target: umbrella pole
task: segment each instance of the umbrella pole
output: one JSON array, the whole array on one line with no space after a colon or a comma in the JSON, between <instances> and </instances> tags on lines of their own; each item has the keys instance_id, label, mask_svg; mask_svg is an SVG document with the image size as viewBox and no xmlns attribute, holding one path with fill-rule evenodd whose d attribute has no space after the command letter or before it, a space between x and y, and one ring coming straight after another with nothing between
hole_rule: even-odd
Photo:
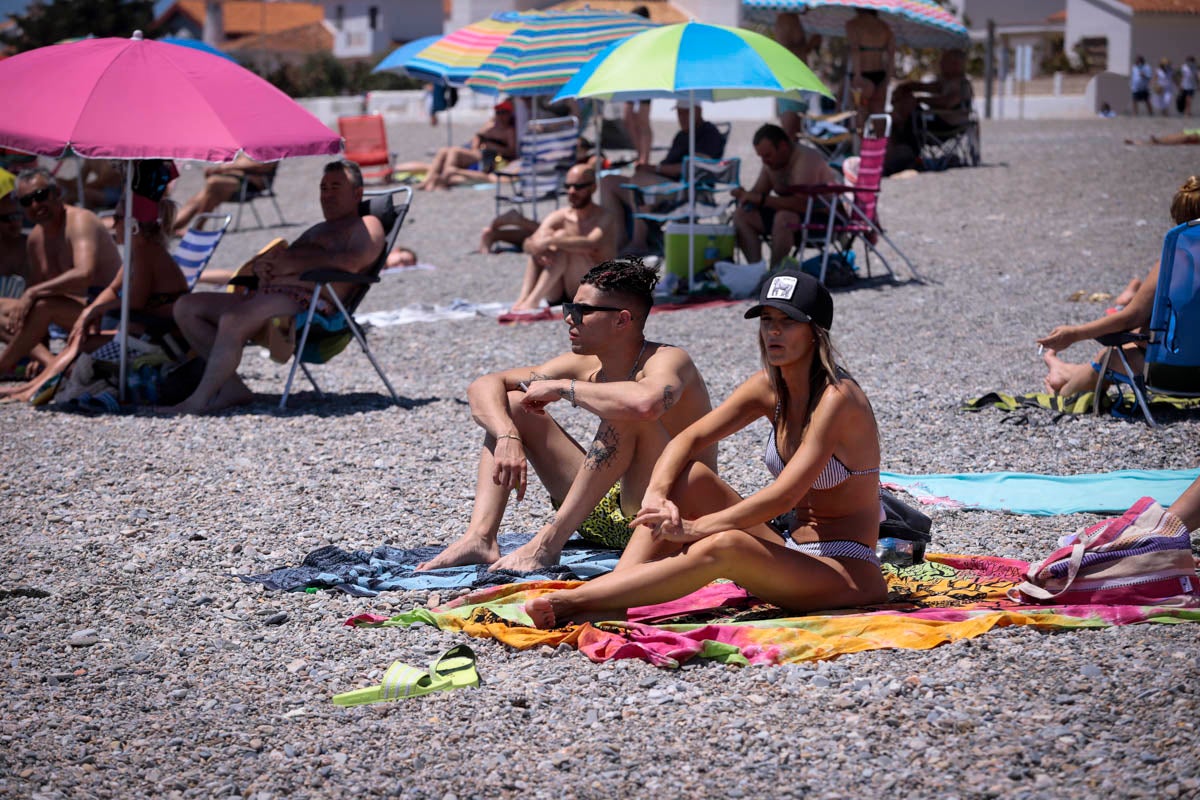
<instances>
[{"instance_id":1,"label":"umbrella pole","mask_svg":"<svg viewBox=\"0 0 1200 800\"><path fill-rule=\"evenodd\" d=\"M694 290L694 247L695 225L695 170L694 166L695 156L695 93L693 89L689 93L689 146L688 173L686 177L688 184L689 219L688 242L688 290L689 296Z\"/></svg>"},{"instance_id":2,"label":"umbrella pole","mask_svg":"<svg viewBox=\"0 0 1200 800\"><path fill-rule=\"evenodd\" d=\"M133 217L132 210L132 201L133 161L126 161L124 236L121 302L121 318L118 332L119 346L119 385L118 396L119 402L124 403L126 398L126 386L128 354L127 349L127 336L129 320L129 305Z\"/></svg>"}]
</instances>

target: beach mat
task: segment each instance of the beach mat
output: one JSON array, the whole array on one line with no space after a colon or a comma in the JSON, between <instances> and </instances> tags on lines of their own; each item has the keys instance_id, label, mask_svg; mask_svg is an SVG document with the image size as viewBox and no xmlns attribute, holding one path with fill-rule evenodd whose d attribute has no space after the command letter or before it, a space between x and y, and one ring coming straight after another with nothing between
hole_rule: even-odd
<instances>
[{"instance_id":1,"label":"beach mat","mask_svg":"<svg viewBox=\"0 0 1200 800\"><path fill-rule=\"evenodd\" d=\"M1008 472L910 475L882 471L880 478L882 486L903 490L923 503L958 508L1047 516L1086 512L1102 513L1123 512L1142 497L1151 497L1165 508L1173 503L1200 474L1200 469L1186 470L1123 470L1067 476L1044 475Z\"/></svg>"},{"instance_id":2,"label":"beach mat","mask_svg":"<svg viewBox=\"0 0 1200 800\"><path fill-rule=\"evenodd\" d=\"M762 664L772 665L824 660L848 653L885 649L927 650L944 643L981 636L992 629L1020 625L1048 631L1104 628L1142 622L1175 623L1200 622L1200 609L1129 606L1024 606L1007 601L1005 593L1019 582L1026 562L989 556L931 555L925 563L903 568L884 565L890 595L886 605L791 617L726 582L716 582L672 603L630 609L628 622L588 623L544 631L532 627L522 608L527 599L579 583L559 581L494 587L476 592L434 609L419 608L390 618L364 613L345 622L350 626L397 627L425 624L502 642L519 649L570 644L596 663L634 657L661 667L673 668L698 658L739 665Z\"/></svg>"},{"instance_id":3,"label":"beach mat","mask_svg":"<svg viewBox=\"0 0 1200 800\"><path fill-rule=\"evenodd\" d=\"M331 545L312 550L299 565L280 568L263 574L233 576L246 583L258 584L271 591L301 592L310 589L335 590L356 596L373 597L384 591L429 590L476 588L539 580L582 580L611 571L620 557L620 551L604 549L577 538L568 540L562 552L560 564L530 573L505 571L489 572L486 565L472 565L421 572L415 572L416 565L432 558L444 550L444 546L430 546L407 549L379 546L370 551L362 550L347 551ZM498 537L502 554L509 553L531 540L530 534L506 534Z\"/></svg>"},{"instance_id":4,"label":"beach mat","mask_svg":"<svg viewBox=\"0 0 1200 800\"><path fill-rule=\"evenodd\" d=\"M1067 396L1036 392L1014 395L998 392L991 392L965 402L960 410L975 412L989 407L1009 412L1025 408L1038 408L1056 412L1056 418L1074 415L1091 414L1093 409L1094 392L1084 391ZM1132 393L1121 392L1118 396L1107 392L1101 399L1100 411L1117 417L1142 419ZM1189 398L1146 392L1146 398L1152 413L1173 410L1181 412L1200 409L1200 398Z\"/></svg>"}]
</instances>

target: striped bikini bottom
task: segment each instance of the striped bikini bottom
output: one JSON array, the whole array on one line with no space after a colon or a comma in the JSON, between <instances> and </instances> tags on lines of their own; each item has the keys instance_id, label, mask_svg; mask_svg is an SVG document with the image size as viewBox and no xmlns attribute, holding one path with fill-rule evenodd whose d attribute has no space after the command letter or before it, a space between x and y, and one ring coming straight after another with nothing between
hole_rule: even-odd
<instances>
[{"instance_id":1,"label":"striped bikini bottom","mask_svg":"<svg viewBox=\"0 0 1200 800\"><path fill-rule=\"evenodd\" d=\"M846 558L865 561L880 567L880 561L875 550L857 541L847 540L829 540L805 543L797 543L789 537L785 537L785 544L787 548L813 557Z\"/></svg>"}]
</instances>

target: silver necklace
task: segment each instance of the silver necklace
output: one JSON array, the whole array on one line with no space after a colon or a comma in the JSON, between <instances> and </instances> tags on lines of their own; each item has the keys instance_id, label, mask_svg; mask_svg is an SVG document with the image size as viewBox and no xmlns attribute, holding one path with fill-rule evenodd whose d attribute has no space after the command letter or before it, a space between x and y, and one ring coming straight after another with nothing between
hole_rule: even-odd
<instances>
[{"instance_id":1,"label":"silver necklace","mask_svg":"<svg viewBox=\"0 0 1200 800\"><path fill-rule=\"evenodd\" d=\"M626 380L627 382L633 380L638 370L639 365L649 340L644 339L633 366ZM603 366L597 373L597 382L609 382L605 379L601 381L600 375L603 371Z\"/></svg>"}]
</instances>

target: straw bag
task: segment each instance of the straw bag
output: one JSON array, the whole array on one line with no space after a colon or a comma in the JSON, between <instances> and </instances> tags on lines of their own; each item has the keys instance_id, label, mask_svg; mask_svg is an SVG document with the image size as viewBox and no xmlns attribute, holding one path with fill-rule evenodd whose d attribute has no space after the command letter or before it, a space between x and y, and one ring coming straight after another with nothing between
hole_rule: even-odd
<instances>
[{"instance_id":1,"label":"straw bag","mask_svg":"<svg viewBox=\"0 0 1200 800\"><path fill-rule=\"evenodd\" d=\"M1189 533L1180 520L1149 498L1144 496L1121 517L1101 521L1076 534L1040 564L1029 566L1024 582L1009 592L1010 599L1020 602L1051 603L1058 605L1083 604L1181 606L1185 607L1200 606L1200 585L1190 547Z\"/></svg>"}]
</instances>

